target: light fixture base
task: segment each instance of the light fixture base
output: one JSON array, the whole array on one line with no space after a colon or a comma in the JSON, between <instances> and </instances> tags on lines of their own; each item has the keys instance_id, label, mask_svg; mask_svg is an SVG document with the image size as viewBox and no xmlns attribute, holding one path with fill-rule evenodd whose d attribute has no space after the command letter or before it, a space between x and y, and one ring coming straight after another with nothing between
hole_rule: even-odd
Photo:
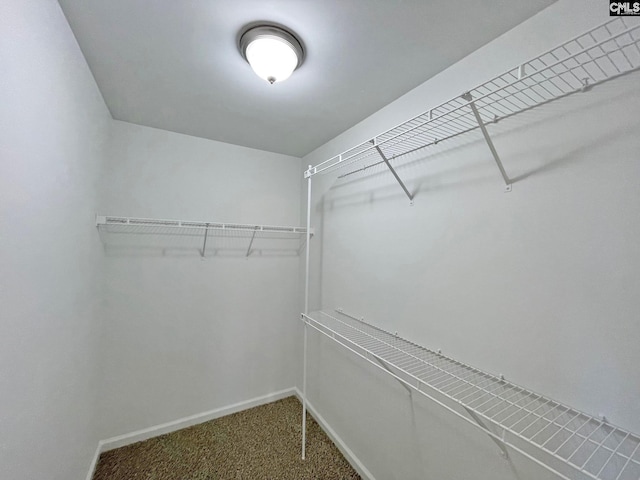
<instances>
[{"instance_id":1,"label":"light fixture base","mask_svg":"<svg viewBox=\"0 0 640 480\"><path fill-rule=\"evenodd\" d=\"M302 44L295 34L287 29L275 24L259 23L255 23L247 26L243 29L238 41L238 47L242 56L252 67L259 76L271 84L284 80L294 71L302 65L305 57L305 50ZM280 49L285 46L295 55L296 59L290 58L295 63L290 63L285 77L281 79L277 74L273 74L268 70L259 72L252 60L252 55L249 51L252 47L254 55L253 60L255 60L255 46L251 47L253 43L259 41L266 42L270 41L276 45L281 45ZM290 53L284 55L287 56L292 54ZM264 70L264 64L261 64Z\"/></svg>"}]
</instances>

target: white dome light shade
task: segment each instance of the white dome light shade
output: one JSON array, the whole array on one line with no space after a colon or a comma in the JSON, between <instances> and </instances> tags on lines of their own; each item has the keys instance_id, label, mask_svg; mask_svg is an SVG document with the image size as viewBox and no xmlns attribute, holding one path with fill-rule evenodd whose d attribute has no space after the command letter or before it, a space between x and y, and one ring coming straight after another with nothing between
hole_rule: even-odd
<instances>
[{"instance_id":1,"label":"white dome light shade","mask_svg":"<svg viewBox=\"0 0 640 480\"><path fill-rule=\"evenodd\" d=\"M259 26L246 31L240 39L240 50L244 57L257 75L272 84L286 80L303 61L303 51L300 43L292 34L277 27L269 26Z\"/></svg>"},{"instance_id":2,"label":"white dome light shade","mask_svg":"<svg viewBox=\"0 0 640 480\"><path fill-rule=\"evenodd\" d=\"M246 56L247 60L256 74L260 77L272 83L286 80L293 72L297 66L298 62L298 58L292 47L278 38L262 36L258 38L250 43L246 50Z\"/></svg>"}]
</instances>

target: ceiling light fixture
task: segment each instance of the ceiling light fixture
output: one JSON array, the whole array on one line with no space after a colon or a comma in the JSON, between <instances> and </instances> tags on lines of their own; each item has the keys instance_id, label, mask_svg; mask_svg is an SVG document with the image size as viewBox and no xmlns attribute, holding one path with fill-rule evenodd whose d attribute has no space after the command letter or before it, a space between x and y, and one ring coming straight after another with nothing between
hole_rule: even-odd
<instances>
[{"instance_id":1,"label":"ceiling light fixture","mask_svg":"<svg viewBox=\"0 0 640 480\"><path fill-rule=\"evenodd\" d=\"M260 25L249 28L241 36L239 42L239 48L242 55L257 75L272 84L286 80L302 63L304 59L304 50L300 41L290 32L280 27L273 25Z\"/></svg>"}]
</instances>

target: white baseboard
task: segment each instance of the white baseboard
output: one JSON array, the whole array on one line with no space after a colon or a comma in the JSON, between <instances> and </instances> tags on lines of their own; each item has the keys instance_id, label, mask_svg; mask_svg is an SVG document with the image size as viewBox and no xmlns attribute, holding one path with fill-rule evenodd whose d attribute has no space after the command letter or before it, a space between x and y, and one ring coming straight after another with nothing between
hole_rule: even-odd
<instances>
[{"instance_id":1,"label":"white baseboard","mask_svg":"<svg viewBox=\"0 0 640 480\"><path fill-rule=\"evenodd\" d=\"M99 457L102 452L108 451L175 431L248 409L273 402L297 394L296 388L291 388L248 400L176 420L144 429L121 435L99 441L94 457L91 462L89 471L87 475L87 480L91 480L93 476Z\"/></svg>"},{"instance_id":2,"label":"white baseboard","mask_svg":"<svg viewBox=\"0 0 640 480\"><path fill-rule=\"evenodd\" d=\"M375 477L371 473L337 434L326 421L317 411L307 399L307 408L317 422L327 435L334 443L343 455L360 476L365 480L375 480ZM302 394L296 387L295 390L295 394L301 402L303 401Z\"/></svg>"},{"instance_id":3,"label":"white baseboard","mask_svg":"<svg viewBox=\"0 0 640 480\"><path fill-rule=\"evenodd\" d=\"M87 475L86 480L92 480L97 464L100 455L102 451L102 441L99 441L95 452L91 462L89 470Z\"/></svg>"},{"instance_id":4,"label":"white baseboard","mask_svg":"<svg viewBox=\"0 0 640 480\"><path fill-rule=\"evenodd\" d=\"M101 453L182 429L251 408L270 403L294 395L302 402L302 393L295 387L216 409L126 434L99 441L87 475L86 480L92 480L99 457ZM312 405L307 400L307 408L321 427L347 460L364 480L376 480L373 476Z\"/></svg>"},{"instance_id":5,"label":"white baseboard","mask_svg":"<svg viewBox=\"0 0 640 480\"><path fill-rule=\"evenodd\" d=\"M252 399L187 417L166 423L107 439L102 441L103 448L102 452L118 448L165 434L238 412L251 408L273 402L296 394L296 390L291 388Z\"/></svg>"}]
</instances>

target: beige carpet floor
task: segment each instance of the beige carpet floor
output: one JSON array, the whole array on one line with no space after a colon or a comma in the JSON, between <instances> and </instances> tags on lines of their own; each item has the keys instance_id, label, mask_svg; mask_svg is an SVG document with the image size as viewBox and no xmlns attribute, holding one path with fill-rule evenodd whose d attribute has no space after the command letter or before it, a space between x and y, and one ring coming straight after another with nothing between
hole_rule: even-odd
<instances>
[{"instance_id":1,"label":"beige carpet floor","mask_svg":"<svg viewBox=\"0 0 640 480\"><path fill-rule=\"evenodd\" d=\"M98 480L254 480L361 479L311 416L307 415L307 458L303 462L300 457L301 437L301 405L295 396L289 398L210 421L202 424L114 450L101 454L93 479Z\"/></svg>"}]
</instances>

